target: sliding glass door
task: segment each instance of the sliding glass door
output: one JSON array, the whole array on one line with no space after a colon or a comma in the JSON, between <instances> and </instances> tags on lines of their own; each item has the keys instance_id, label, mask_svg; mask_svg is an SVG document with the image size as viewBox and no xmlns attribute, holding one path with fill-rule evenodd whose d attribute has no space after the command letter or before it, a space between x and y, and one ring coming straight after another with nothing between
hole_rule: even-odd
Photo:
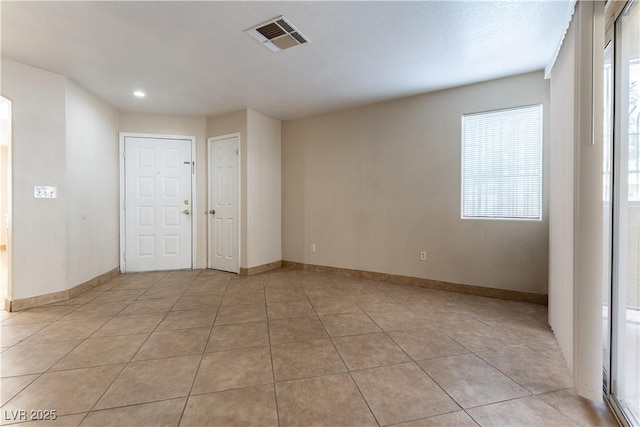
<instances>
[{"instance_id":1,"label":"sliding glass door","mask_svg":"<svg viewBox=\"0 0 640 427\"><path fill-rule=\"evenodd\" d=\"M640 425L640 10L639 1L629 2L616 21L613 34L613 51L609 45L605 51L605 63L613 64L613 84L608 87L614 91L607 94L607 64L605 64L605 121L607 114L607 106L614 106L608 122L613 124L613 147L606 145L612 140L605 135L604 156L604 195L605 251L610 248L611 268L605 271L604 280L611 280L610 294L605 291L605 306L603 312L610 323L610 329L605 328L605 339L609 347L605 346L605 354L609 352L609 357L605 363L605 389L614 407L629 425ZM612 162L612 168L607 169L608 155ZM613 170L612 179L607 176L607 170ZM613 200L613 210L607 204L608 200ZM609 237L606 231L607 227L612 230ZM607 195L607 183L612 192ZM615 58L611 62L611 52Z\"/></svg>"}]
</instances>

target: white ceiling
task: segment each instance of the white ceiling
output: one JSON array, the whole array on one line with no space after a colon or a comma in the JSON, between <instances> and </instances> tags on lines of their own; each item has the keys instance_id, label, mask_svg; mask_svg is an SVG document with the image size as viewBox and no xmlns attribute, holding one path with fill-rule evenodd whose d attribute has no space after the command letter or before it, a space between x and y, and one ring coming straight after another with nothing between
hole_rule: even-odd
<instances>
[{"instance_id":1,"label":"white ceiling","mask_svg":"<svg viewBox=\"0 0 640 427\"><path fill-rule=\"evenodd\" d=\"M572 1L511 1L336 2L315 1L257 2L127 2L1 2L2 57L66 75L116 108L125 111L196 115L212 115L248 108L282 119L288 119L543 69L551 58L567 25ZM282 14L310 39L310 43L276 53L271 52L245 34L243 30ZM143 99L133 98L132 90L143 88L149 94Z\"/></svg>"}]
</instances>

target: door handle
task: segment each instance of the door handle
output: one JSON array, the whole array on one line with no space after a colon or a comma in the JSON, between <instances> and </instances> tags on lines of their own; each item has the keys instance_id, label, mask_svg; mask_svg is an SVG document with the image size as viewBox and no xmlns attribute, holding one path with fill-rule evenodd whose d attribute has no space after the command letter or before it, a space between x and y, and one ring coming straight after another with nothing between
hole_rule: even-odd
<instances>
[{"instance_id":1,"label":"door handle","mask_svg":"<svg viewBox=\"0 0 640 427\"><path fill-rule=\"evenodd\" d=\"M216 211L213 209L212 208L209 212L209 214L214 215L215 215Z\"/></svg>"},{"instance_id":2,"label":"door handle","mask_svg":"<svg viewBox=\"0 0 640 427\"><path fill-rule=\"evenodd\" d=\"M186 215L189 215L190 213L190 211L186 209L184 211L183 209L183 213Z\"/></svg>"}]
</instances>

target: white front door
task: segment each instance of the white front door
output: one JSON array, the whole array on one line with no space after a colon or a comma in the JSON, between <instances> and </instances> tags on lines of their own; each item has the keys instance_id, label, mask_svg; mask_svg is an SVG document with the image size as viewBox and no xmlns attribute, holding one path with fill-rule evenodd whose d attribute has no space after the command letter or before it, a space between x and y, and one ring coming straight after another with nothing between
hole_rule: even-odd
<instances>
[{"instance_id":1,"label":"white front door","mask_svg":"<svg viewBox=\"0 0 640 427\"><path fill-rule=\"evenodd\" d=\"M208 143L209 176L208 213L209 220L208 267L214 269L237 273L239 272L239 136L218 138L209 138Z\"/></svg>"},{"instance_id":2,"label":"white front door","mask_svg":"<svg viewBox=\"0 0 640 427\"><path fill-rule=\"evenodd\" d=\"M125 195L124 200L125 224L125 272L183 269L192 268L192 155L191 140L127 136L124 140Z\"/></svg>"}]
</instances>

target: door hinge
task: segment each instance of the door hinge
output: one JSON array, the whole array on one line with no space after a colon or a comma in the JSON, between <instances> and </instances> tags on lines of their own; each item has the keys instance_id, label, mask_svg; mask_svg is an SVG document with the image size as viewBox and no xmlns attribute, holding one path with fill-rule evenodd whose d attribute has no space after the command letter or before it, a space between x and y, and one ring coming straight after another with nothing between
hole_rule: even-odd
<instances>
[{"instance_id":1,"label":"door hinge","mask_svg":"<svg viewBox=\"0 0 640 427\"><path fill-rule=\"evenodd\" d=\"M192 161L192 174L195 174L195 161Z\"/></svg>"},{"instance_id":2,"label":"door hinge","mask_svg":"<svg viewBox=\"0 0 640 427\"><path fill-rule=\"evenodd\" d=\"M123 260L127 261L126 260L126 252L124 252L123 255Z\"/></svg>"}]
</instances>

